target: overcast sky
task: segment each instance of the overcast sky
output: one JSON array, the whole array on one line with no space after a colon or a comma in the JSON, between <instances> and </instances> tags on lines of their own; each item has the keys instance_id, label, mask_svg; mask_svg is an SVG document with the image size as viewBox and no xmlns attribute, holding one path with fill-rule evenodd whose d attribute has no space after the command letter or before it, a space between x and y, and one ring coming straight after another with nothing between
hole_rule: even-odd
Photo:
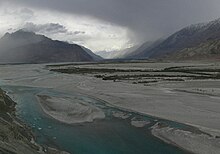
<instances>
[{"instance_id":1,"label":"overcast sky","mask_svg":"<svg viewBox=\"0 0 220 154\"><path fill-rule=\"evenodd\" d=\"M12 32L19 29L24 28L27 30L46 35L52 38L80 44L89 48L96 52L104 50L108 51L119 50L140 43L157 39L161 37L165 37L174 32L188 25L195 23L204 22L216 19L220 17L220 0L0 0L0 33L1 37L6 31Z\"/></svg>"}]
</instances>

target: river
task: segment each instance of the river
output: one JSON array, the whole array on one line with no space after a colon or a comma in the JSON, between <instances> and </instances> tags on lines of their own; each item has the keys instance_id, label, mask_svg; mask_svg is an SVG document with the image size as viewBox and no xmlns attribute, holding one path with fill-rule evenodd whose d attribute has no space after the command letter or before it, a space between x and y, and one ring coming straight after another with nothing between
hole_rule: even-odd
<instances>
[{"instance_id":1,"label":"river","mask_svg":"<svg viewBox=\"0 0 220 154\"><path fill-rule=\"evenodd\" d=\"M31 127L36 135L36 140L39 144L46 145L68 151L72 154L146 154L180 154L187 153L186 151L164 142L151 135L150 128L152 126L159 121L176 127L187 127L187 126L173 122L126 111L115 108L101 101L87 96L83 96L76 94L67 94L58 92L52 89L41 88L3 85L2 88L7 91L10 96L17 102L17 116ZM87 102L100 108L104 111L106 118L102 120L96 120L91 123L87 123L68 125L55 120L44 113L35 96L43 93L52 96L68 97L74 99L76 96ZM141 129L131 125L131 120L135 118L151 122ZM125 119L113 117L113 112L119 112L130 116Z\"/></svg>"}]
</instances>

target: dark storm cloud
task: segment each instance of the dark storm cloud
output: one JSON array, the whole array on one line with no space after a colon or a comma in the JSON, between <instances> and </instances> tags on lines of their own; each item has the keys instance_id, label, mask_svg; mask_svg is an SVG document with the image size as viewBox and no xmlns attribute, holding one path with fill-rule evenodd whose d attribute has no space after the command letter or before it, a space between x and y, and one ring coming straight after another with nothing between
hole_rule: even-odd
<instances>
[{"instance_id":1,"label":"dark storm cloud","mask_svg":"<svg viewBox=\"0 0 220 154\"><path fill-rule=\"evenodd\" d=\"M22 29L26 31L34 32L38 33L49 34L49 35L62 33L66 35L80 35L82 38L82 34L83 35L87 33L83 31L68 31L66 27L58 23L54 23L40 24L35 24L31 22L29 22L25 24Z\"/></svg>"},{"instance_id":2,"label":"dark storm cloud","mask_svg":"<svg viewBox=\"0 0 220 154\"><path fill-rule=\"evenodd\" d=\"M62 33L66 33L68 32L66 28L64 26L57 23L40 24L36 25L38 24L30 23L26 23L24 26L23 30L24 28L24 30L33 32L51 34Z\"/></svg>"},{"instance_id":3,"label":"dark storm cloud","mask_svg":"<svg viewBox=\"0 0 220 154\"><path fill-rule=\"evenodd\" d=\"M135 39L146 40L157 38L161 36L167 35L187 25L194 23L212 20L220 16L220 0L6 0L8 1L19 4L39 8L53 10L75 14L82 15L91 16L103 20L110 22L117 25L128 27L133 33Z\"/></svg>"}]
</instances>

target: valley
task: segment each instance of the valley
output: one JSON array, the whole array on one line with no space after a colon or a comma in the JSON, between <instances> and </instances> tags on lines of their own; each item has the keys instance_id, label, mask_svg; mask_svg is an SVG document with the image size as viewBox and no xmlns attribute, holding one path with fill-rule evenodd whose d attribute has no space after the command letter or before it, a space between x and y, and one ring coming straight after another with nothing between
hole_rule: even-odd
<instances>
[{"instance_id":1,"label":"valley","mask_svg":"<svg viewBox=\"0 0 220 154\"><path fill-rule=\"evenodd\" d=\"M107 142L103 143L93 141L100 132L104 133L106 137L106 141L111 140L104 130L109 130L105 127L111 128L109 131L114 135L118 131L123 134L121 131L126 124L126 130L124 133L131 131L137 135L131 136L133 141L139 136L136 131L140 131L149 137L141 139L142 146L137 142L133 142L133 146L128 150L126 145L125 148L115 149L114 153L121 153L123 149L129 153L136 153L132 147L140 146L139 152L148 150L144 148L150 138L155 140L159 139L159 143L151 143L155 145L160 143L161 151L165 145L170 145L171 150L173 146L186 150L184 153L206 153L211 150L217 154L220 148L219 141L220 132L219 117L219 103L220 96L219 81L219 63L194 63L158 63L146 61L133 61L129 62L81 63L48 64L6 65L1 65L0 70L5 73L0 75L1 87L18 103L17 108L17 113L19 117L32 127L37 136L38 143L54 147L61 147L62 150L72 153L77 150L84 149L85 151L77 151L80 153L86 153L85 147L98 146L103 148L95 149L89 153L97 153L103 151L114 152L109 149L112 145ZM66 143L71 140L62 132L60 136L51 134L61 129L65 132L76 131L70 137L76 138L80 143L74 142ZM88 133L93 130L93 137L89 138ZM172 153L182 153L174 148ZM151 153L160 153L155 148ZM81 139L77 138L77 134L81 134ZM121 143L126 142L121 138ZM116 130L115 126L120 126ZM75 146L79 148L69 148ZM79 132L80 127L83 131ZM30 106L27 102L31 102Z\"/></svg>"},{"instance_id":2,"label":"valley","mask_svg":"<svg viewBox=\"0 0 220 154\"><path fill-rule=\"evenodd\" d=\"M220 1L216 0L204 1L199 0L183 1L171 0L167 1L159 0L110 0L106 1L96 0L0 0L0 124L0 154L220 154L220 8Z\"/></svg>"}]
</instances>

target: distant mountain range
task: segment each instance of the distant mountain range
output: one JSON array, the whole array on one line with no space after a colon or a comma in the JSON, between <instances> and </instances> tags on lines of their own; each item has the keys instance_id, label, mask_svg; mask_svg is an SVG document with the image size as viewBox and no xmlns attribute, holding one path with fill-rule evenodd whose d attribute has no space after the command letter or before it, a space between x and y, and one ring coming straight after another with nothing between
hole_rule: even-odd
<instances>
[{"instance_id":1,"label":"distant mountain range","mask_svg":"<svg viewBox=\"0 0 220 154\"><path fill-rule=\"evenodd\" d=\"M95 55L93 52L88 49L78 45L74 44L68 44L70 43L54 40L53 40L43 35L38 35L32 32L28 32L21 30L20 30L13 33L6 33L0 40L0 63L36 63L71 62L79 62L94 61L101 60L103 59L99 56Z\"/></svg>"},{"instance_id":2,"label":"distant mountain range","mask_svg":"<svg viewBox=\"0 0 220 154\"><path fill-rule=\"evenodd\" d=\"M139 46L132 46L134 47L123 49L125 50L117 51L113 51L109 52L105 51L100 51L95 54L102 56L100 57L102 57L106 59L122 59L126 57L131 53L136 50Z\"/></svg>"},{"instance_id":3,"label":"distant mountain range","mask_svg":"<svg viewBox=\"0 0 220 154\"><path fill-rule=\"evenodd\" d=\"M206 23L197 24L186 27L170 36L168 38L150 42L147 42L140 46L135 46L121 51L109 52L99 52L95 54L90 50L84 47L74 44L68 44L70 43L54 40L53 40L43 35L39 35L32 32L28 32L21 30L10 34L6 33L0 40L0 63L43 63L66 62L75 62L98 61L102 60L103 58L112 59L154 59L177 60L206 60L210 59L213 60L220 59L220 19L219 19Z\"/></svg>"},{"instance_id":4,"label":"distant mountain range","mask_svg":"<svg viewBox=\"0 0 220 154\"><path fill-rule=\"evenodd\" d=\"M180 60L195 59L199 60L200 59L205 59L207 58L212 59L219 58L220 53L219 49L220 35L220 19L205 23L192 25L181 30L175 33L166 39L162 41L160 40L150 44L149 46L149 43L143 45L129 55L124 58L131 59L166 59L170 59L174 60L176 59Z\"/></svg>"},{"instance_id":5,"label":"distant mountain range","mask_svg":"<svg viewBox=\"0 0 220 154\"><path fill-rule=\"evenodd\" d=\"M137 58L141 59L146 57L146 51L149 51L158 45L164 40L162 39L161 39L154 41L150 41L146 42L140 46L140 47L133 51L127 54L122 57L119 58L123 58L130 59Z\"/></svg>"}]
</instances>

